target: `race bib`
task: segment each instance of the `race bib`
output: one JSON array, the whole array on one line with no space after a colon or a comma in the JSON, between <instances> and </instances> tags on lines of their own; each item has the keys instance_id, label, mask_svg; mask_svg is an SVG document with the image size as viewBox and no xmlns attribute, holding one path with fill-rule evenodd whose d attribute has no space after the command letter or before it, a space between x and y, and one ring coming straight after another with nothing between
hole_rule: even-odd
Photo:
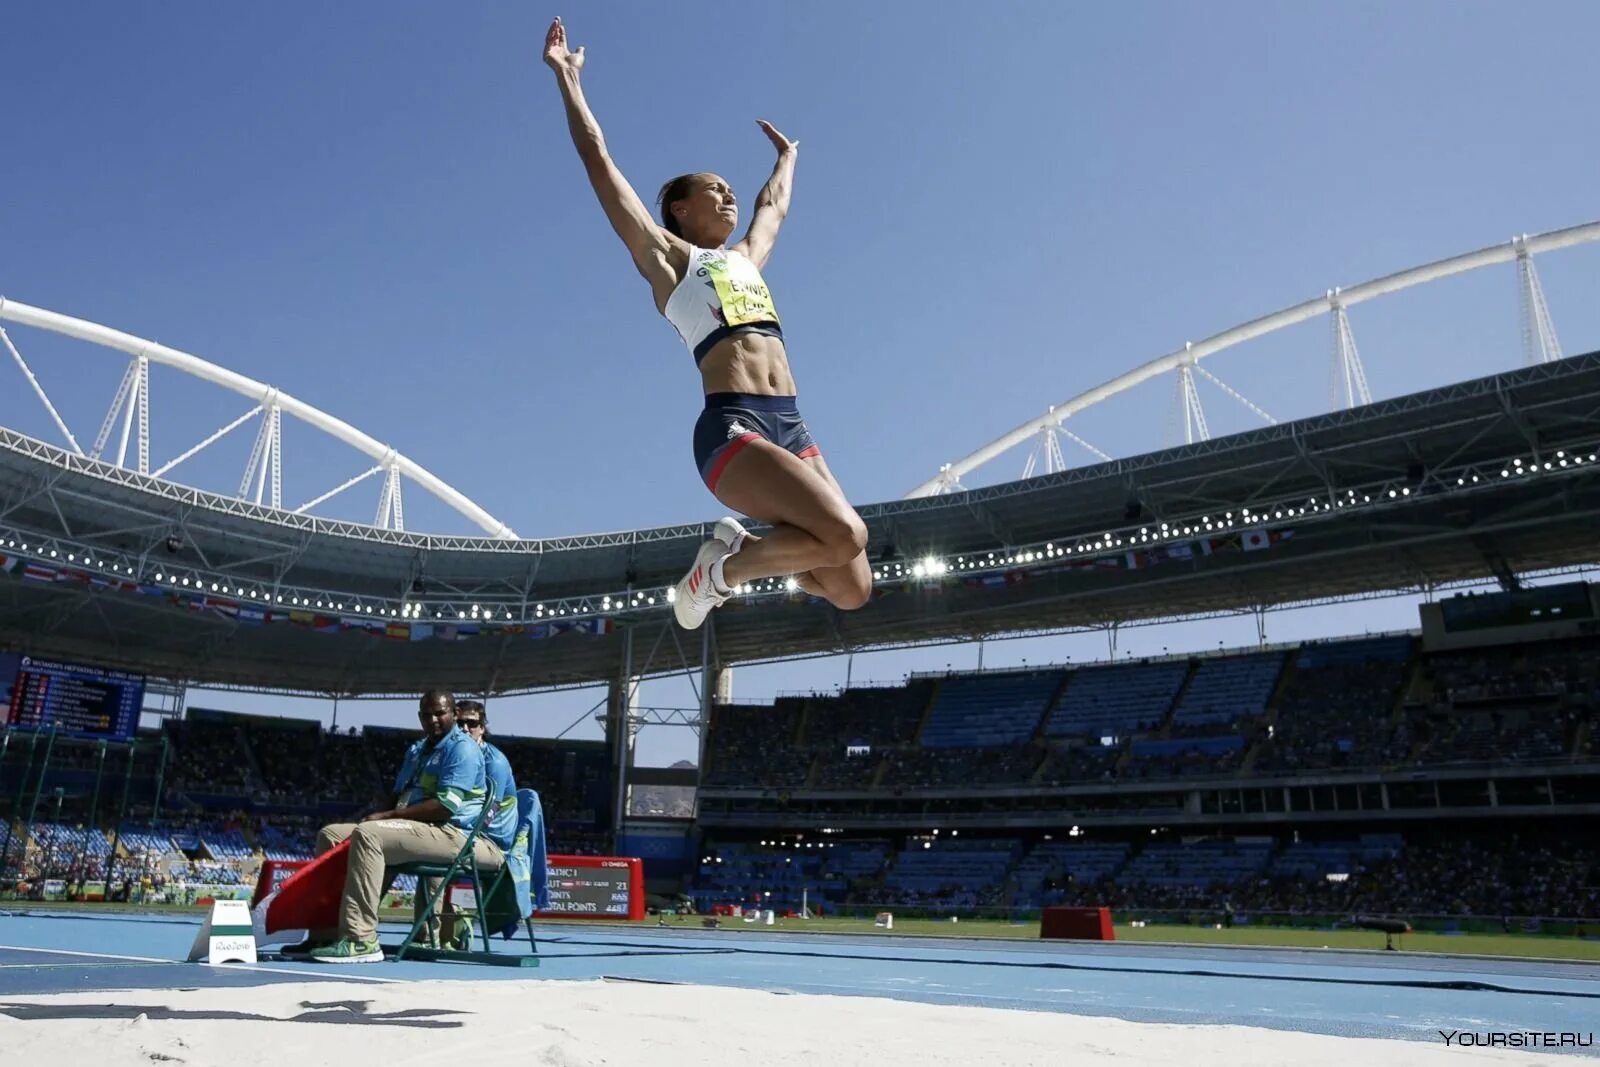
<instances>
[{"instance_id":1,"label":"race bib","mask_svg":"<svg viewBox=\"0 0 1600 1067\"><path fill-rule=\"evenodd\" d=\"M775 322L779 321L770 292L754 265L742 257L708 257L701 266L715 289L721 308L724 325L733 326L766 321Z\"/></svg>"}]
</instances>

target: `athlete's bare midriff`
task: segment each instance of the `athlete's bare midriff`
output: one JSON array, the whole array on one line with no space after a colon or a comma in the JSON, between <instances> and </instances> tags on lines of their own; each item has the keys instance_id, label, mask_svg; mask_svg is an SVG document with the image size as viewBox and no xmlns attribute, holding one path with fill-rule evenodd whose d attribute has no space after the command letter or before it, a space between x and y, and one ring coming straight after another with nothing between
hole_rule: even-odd
<instances>
[{"instance_id":1,"label":"athlete's bare midriff","mask_svg":"<svg viewBox=\"0 0 1600 1067\"><path fill-rule=\"evenodd\" d=\"M788 363L784 342L777 337L746 331L719 341L706 355L699 366L704 393L734 392L757 395L793 396L797 391Z\"/></svg>"}]
</instances>

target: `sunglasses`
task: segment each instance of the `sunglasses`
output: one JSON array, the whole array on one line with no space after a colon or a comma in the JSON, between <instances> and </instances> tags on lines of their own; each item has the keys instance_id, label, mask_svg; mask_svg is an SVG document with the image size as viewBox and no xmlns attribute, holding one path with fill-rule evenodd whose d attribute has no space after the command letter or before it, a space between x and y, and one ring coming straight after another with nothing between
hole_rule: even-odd
<instances>
[{"instance_id":1,"label":"sunglasses","mask_svg":"<svg viewBox=\"0 0 1600 1067\"><path fill-rule=\"evenodd\" d=\"M472 729L481 728L485 725L481 720L473 719L458 719L457 721L459 726L465 729Z\"/></svg>"}]
</instances>

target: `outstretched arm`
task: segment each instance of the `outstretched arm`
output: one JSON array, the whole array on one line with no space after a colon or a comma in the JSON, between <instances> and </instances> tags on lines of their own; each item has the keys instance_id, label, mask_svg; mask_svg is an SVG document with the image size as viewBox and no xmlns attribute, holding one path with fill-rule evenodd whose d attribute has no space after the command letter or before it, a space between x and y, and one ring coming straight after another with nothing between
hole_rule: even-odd
<instances>
[{"instance_id":1,"label":"outstretched arm","mask_svg":"<svg viewBox=\"0 0 1600 1067\"><path fill-rule=\"evenodd\" d=\"M757 198L750 227L745 237L733 247L743 253L759 267L764 266L775 243L780 226L789 208L798 145L798 141L790 141L766 120L758 120L758 124L778 151L778 157L772 173Z\"/></svg>"},{"instance_id":2,"label":"outstretched arm","mask_svg":"<svg viewBox=\"0 0 1600 1067\"><path fill-rule=\"evenodd\" d=\"M627 247L640 273L654 286L663 280L660 276L665 270L667 284L671 284L671 272L665 261L674 239L654 219L609 155L602 132L582 93L580 74L586 56L582 47L575 52L568 49L564 26L558 16L547 31L544 60L554 70L565 108L571 136L589 179L610 223Z\"/></svg>"}]
</instances>

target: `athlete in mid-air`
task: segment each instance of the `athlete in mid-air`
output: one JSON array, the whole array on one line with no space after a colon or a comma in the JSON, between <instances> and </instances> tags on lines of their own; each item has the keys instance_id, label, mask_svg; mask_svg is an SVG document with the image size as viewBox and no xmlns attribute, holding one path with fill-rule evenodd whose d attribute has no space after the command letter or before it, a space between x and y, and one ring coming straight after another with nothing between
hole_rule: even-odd
<instances>
[{"instance_id":1,"label":"athlete in mid-air","mask_svg":"<svg viewBox=\"0 0 1600 1067\"><path fill-rule=\"evenodd\" d=\"M802 588L842 609L860 608L871 596L866 527L835 481L796 407L796 389L773 299L761 275L789 206L797 147L767 121L757 123L779 153L773 172L757 197L746 236L728 246L738 220L737 200L726 180L710 172L674 177L661 188L659 224L612 160L600 127L583 97L580 78L586 51L569 49L564 26L558 16L547 32L544 59L556 74L574 144L607 217L651 288L657 310L670 321L693 355L702 379L706 403L694 430L694 453L701 477L719 502L772 527L766 538L751 537L733 517L722 518L675 591L674 610L680 624L693 630L742 583L766 577L793 575Z\"/></svg>"}]
</instances>

